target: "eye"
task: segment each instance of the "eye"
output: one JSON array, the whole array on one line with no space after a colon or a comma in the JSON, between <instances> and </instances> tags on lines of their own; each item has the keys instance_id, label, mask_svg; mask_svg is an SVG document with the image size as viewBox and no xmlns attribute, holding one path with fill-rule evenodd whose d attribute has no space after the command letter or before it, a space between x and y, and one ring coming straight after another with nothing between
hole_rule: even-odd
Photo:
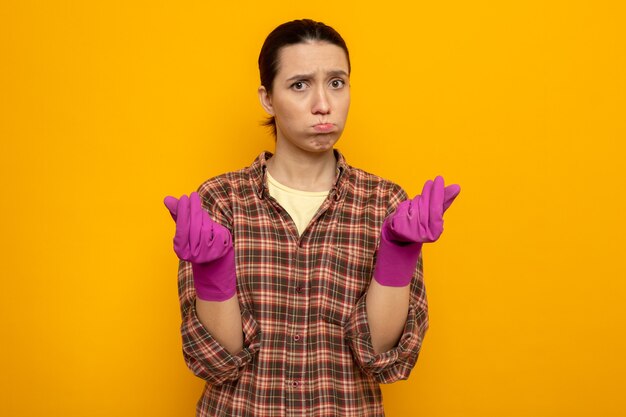
<instances>
[{"instance_id":1,"label":"eye","mask_svg":"<svg viewBox=\"0 0 626 417\"><path fill-rule=\"evenodd\" d=\"M344 80L340 79L333 79L330 84L332 88L338 89L343 87L346 84Z\"/></svg>"},{"instance_id":2,"label":"eye","mask_svg":"<svg viewBox=\"0 0 626 417\"><path fill-rule=\"evenodd\" d=\"M297 81L292 84L291 84L290 88L296 90L303 90L307 87L306 86L305 82L301 81Z\"/></svg>"}]
</instances>

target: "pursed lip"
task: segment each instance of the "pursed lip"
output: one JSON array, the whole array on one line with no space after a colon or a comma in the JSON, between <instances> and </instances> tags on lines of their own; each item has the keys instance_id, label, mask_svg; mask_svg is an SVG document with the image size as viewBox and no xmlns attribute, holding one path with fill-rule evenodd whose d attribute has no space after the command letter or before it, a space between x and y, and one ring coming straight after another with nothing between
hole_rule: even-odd
<instances>
[{"instance_id":1,"label":"pursed lip","mask_svg":"<svg viewBox=\"0 0 626 417\"><path fill-rule=\"evenodd\" d=\"M314 125L313 124L313 128L316 132L323 133L327 133L332 132L336 130L336 128L335 124L331 123L319 123Z\"/></svg>"}]
</instances>

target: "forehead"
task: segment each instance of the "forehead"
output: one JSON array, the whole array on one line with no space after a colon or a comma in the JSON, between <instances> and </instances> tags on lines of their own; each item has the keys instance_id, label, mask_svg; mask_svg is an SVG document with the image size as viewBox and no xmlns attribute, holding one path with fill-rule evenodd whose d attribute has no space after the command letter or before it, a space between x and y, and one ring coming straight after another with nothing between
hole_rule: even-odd
<instances>
[{"instance_id":1,"label":"forehead","mask_svg":"<svg viewBox=\"0 0 626 417\"><path fill-rule=\"evenodd\" d=\"M278 56L279 60L278 65L277 77L287 77L294 74L307 74L319 72L325 72L333 70L342 70L348 73L349 67L347 57L344 50L339 46L326 42L307 42L286 46L280 49Z\"/></svg>"}]
</instances>

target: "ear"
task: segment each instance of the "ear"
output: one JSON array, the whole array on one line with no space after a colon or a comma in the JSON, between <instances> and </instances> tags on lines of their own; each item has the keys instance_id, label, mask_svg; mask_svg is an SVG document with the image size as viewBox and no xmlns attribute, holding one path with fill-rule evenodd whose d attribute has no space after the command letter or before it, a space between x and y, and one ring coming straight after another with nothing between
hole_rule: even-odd
<instances>
[{"instance_id":1,"label":"ear","mask_svg":"<svg viewBox=\"0 0 626 417\"><path fill-rule=\"evenodd\" d=\"M267 90L264 86L260 86L258 89L258 93L260 102L262 106L265 110L270 116L274 116L274 112L272 104L271 96Z\"/></svg>"}]
</instances>

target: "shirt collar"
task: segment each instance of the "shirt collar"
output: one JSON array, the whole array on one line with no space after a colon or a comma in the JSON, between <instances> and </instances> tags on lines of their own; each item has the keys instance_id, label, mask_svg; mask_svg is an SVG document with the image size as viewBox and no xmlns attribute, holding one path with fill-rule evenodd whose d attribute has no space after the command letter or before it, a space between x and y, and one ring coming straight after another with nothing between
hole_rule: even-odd
<instances>
[{"instance_id":1,"label":"shirt collar","mask_svg":"<svg viewBox=\"0 0 626 417\"><path fill-rule=\"evenodd\" d=\"M264 151L258 156L249 168L250 178L255 192L258 198L263 199L268 193L265 176L267 167L267 162L273 154L268 151ZM350 167L347 163L343 155L339 150L334 149L334 154L337 161L335 182L329 194L336 201L340 200L345 194L346 189L345 185Z\"/></svg>"}]
</instances>

